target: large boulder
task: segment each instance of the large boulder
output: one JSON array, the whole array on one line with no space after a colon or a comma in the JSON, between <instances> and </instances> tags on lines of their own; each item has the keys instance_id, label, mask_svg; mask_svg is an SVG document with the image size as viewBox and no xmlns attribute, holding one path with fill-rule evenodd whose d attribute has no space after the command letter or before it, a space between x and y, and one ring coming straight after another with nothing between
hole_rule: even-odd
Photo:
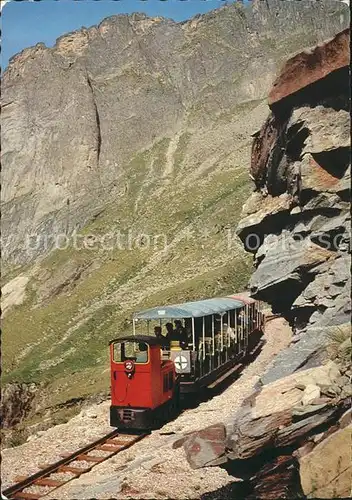
<instances>
[{"instance_id":1,"label":"large boulder","mask_svg":"<svg viewBox=\"0 0 352 500\"><path fill-rule=\"evenodd\" d=\"M309 498L347 498L351 496L351 479L352 475L351 452L352 424L347 427L339 430L335 432L320 443L309 453L299 459L300 471L300 478L304 494Z\"/></svg>"},{"instance_id":2,"label":"large boulder","mask_svg":"<svg viewBox=\"0 0 352 500\"><path fill-rule=\"evenodd\" d=\"M225 444L226 432L224 424L220 423L190 434L189 437L176 442L173 446L177 448L183 444L186 453L187 459L193 469L218 464L227 460L225 456Z\"/></svg>"},{"instance_id":3,"label":"large boulder","mask_svg":"<svg viewBox=\"0 0 352 500\"><path fill-rule=\"evenodd\" d=\"M33 410L35 398L39 387L34 383L27 384L25 383L10 383L2 386L1 397L1 414L2 428L10 428L18 424Z\"/></svg>"},{"instance_id":4,"label":"large boulder","mask_svg":"<svg viewBox=\"0 0 352 500\"><path fill-rule=\"evenodd\" d=\"M296 55L287 62L279 76L274 83L269 95L269 104L274 105L286 98L293 95L318 81L339 70L345 68L349 65L349 30L344 30L326 43L313 48Z\"/></svg>"}]
</instances>

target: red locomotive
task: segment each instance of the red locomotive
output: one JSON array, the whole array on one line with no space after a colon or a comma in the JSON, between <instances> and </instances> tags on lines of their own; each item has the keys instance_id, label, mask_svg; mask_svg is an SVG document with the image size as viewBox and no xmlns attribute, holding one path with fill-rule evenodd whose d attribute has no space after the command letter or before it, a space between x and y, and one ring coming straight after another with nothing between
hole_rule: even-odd
<instances>
[{"instance_id":1,"label":"red locomotive","mask_svg":"<svg viewBox=\"0 0 352 500\"><path fill-rule=\"evenodd\" d=\"M111 397L110 420L111 426L138 429L151 429L168 420L178 407L179 397L179 378L176 374L174 363L170 360L161 360L161 343L153 336L139 335L123 337L110 343L111 365Z\"/></svg>"},{"instance_id":2,"label":"red locomotive","mask_svg":"<svg viewBox=\"0 0 352 500\"><path fill-rule=\"evenodd\" d=\"M133 335L122 337L110 342L111 372L111 395L110 424L115 427L127 429L152 429L169 420L179 407L180 394L200 391L207 388L213 388L230 375L240 366L239 361L255 349L262 334L264 322L259 303L243 295L210 299L154 308L135 314L133 320ZM137 322L147 322L142 336L136 333ZM163 336L161 332L164 321L169 335ZM154 326L157 337L149 334L150 325ZM171 322L175 322L175 330Z\"/></svg>"}]
</instances>

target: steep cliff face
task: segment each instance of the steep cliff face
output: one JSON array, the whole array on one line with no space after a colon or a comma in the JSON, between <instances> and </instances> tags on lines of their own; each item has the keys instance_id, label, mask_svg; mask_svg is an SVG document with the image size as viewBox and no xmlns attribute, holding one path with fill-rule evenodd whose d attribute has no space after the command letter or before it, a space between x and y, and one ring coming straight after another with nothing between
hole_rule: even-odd
<instances>
[{"instance_id":1,"label":"steep cliff face","mask_svg":"<svg viewBox=\"0 0 352 500\"><path fill-rule=\"evenodd\" d=\"M278 357L276 365L263 379L266 383L314 361L314 357L325 343L327 330L349 322L351 310L350 298L350 181L350 127L348 66L349 62L349 31L343 31L330 41L310 51L299 55L288 61L273 86L269 99L271 114L254 139L251 170L256 186L256 191L245 205L238 232L247 250L253 252L256 269L250 280L251 295L271 303L274 312L282 313L290 322L295 332L294 345Z\"/></svg>"},{"instance_id":2,"label":"steep cliff face","mask_svg":"<svg viewBox=\"0 0 352 500\"><path fill-rule=\"evenodd\" d=\"M254 254L255 270L249 283L252 296L270 303L273 311L287 317L294 331L292 343L280 352L268 367L258 386L231 418L184 437L174 446L183 446L190 465L194 468L222 465L235 477L243 479L243 483L234 483L233 497L250 499L303 498L344 498L350 496L351 470L349 443L351 438L351 390L350 283L350 193L349 30L345 30L323 44L288 60L275 82L269 95L270 115L255 136L252 149L251 175L255 184L255 191L244 207L238 231L246 249Z\"/></svg>"},{"instance_id":3,"label":"steep cliff face","mask_svg":"<svg viewBox=\"0 0 352 500\"><path fill-rule=\"evenodd\" d=\"M272 0L254 2L252 7L245 8L240 4L232 5L184 23L177 23L163 18L149 19L145 15L117 16L105 20L99 25L60 37L52 50L41 44L25 50L14 58L3 76L2 141L3 156L2 207L3 259L11 264L22 264L51 249L58 234L72 234L75 228L80 228L102 210L109 200L120 206L126 196L137 198L143 172L136 172L135 183L131 174L131 164L137 153L150 150L163 139L170 141L165 152L172 160L165 164L157 186L151 186L148 197L168 191L170 178L178 183L180 173L183 177L209 161L208 173L216 163L223 163L227 148L226 136L240 136L234 125L237 105L262 99L266 96L278 66L291 53L318 42L339 31L348 24L348 8L339 2L303 2L289 1ZM172 161L173 152L182 144L182 137L186 147L187 172ZM211 128L211 146L203 144L199 152L199 142L208 136ZM239 157L243 155L243 141L239 138ZM213 130L216 120L221 120L220 127ZM138 211L142 210L144 199L143 195Z\"/></svg>"}]
</instances>

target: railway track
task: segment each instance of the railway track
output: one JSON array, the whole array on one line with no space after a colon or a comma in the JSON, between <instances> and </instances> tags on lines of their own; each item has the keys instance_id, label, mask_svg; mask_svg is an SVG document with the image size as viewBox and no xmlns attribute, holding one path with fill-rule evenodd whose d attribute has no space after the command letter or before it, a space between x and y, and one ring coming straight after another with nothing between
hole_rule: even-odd
<instances>
[{"instance_id":1,"label":"railway track","mask_svg":"<svg viewBox=\"0 0 352 500\"><path fill-rule=\"evenodd\" d=\"M150 433L130 434L124 434L115 430L105 436L82 448L71 454L60 455L64 458L53 464L46 464L39 466L41 470L31 476L15 477L16 483L2 492L1 498L21 500L37 500L66 484L70 481L89 471L96 465L101 463L128 448L148 435Z\"/></svg>"},{"instance_id":2,"label":"railway track","mask_svg":"<svg viewBox=\"0 0 352 500\"><path fill-rule=\"evenodd\" d=\"M115 429L114 431L84 447L70 454L61 455L62 459L50 465L46 464L39 466L40 471L30 476L19 476L15 477L16 483L4 490L1 495L1 499L16 500L38 500L83 474L91 471L94 466L101 463L128 448L148 435L150 432L143 432L136 434L124 434ZM244 367L257 355L263 345L263 341L261 339L247 354L243 360L237 364L227 372L215 383L211 384L208 388L213 389L222 384L230 375L241 372ZM270 321L280 316L273 314L267 316L266 320Z\"/></svg>"}]
</instances>

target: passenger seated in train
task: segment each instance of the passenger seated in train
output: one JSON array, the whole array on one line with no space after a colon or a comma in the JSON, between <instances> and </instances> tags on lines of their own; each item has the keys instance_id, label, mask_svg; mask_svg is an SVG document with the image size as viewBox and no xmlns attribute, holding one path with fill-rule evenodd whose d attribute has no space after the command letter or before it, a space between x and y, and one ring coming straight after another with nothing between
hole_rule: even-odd
<instances>
[{"instance_id":1,"label":"passenger seated in train","mask_svg":"<svg viewBox=\"0 0 352 500\"><path fill-rule=\"evenodd\" d=\"M138 351L136 351L136 363L146 363L148 360L148 348L147 344L143 343L139 343L138 346Z\"/></svg>"},{"instance_id":2,"label":"passenger seated in train","mask_svg":"<svg viewBox=\"0 0 352 500\"><path fill-rule=\"evenodd\" d=\"M174 333L175 331L175 335L180 342L181 348L186 348L188 344L188 341L186 329L182 326L182 322L179 320L175 320L174 322L175 326Z\"/></svg>"},{"instance_id":3,"label":"passenger seated in train","mask_svg":"<svg viewBox=\"0 0 352 500\"><path fill-rule=\"evenodd\" d=\"M168 322L170 323L166 323L165 327L166 329L166 337L169 342L172 342L170 341L174 340L174 331L172 323Z\"/></svg>"},{"instance_id":4,"label":"passenger seated in train","mask_svg":"<svg viewBox=\"0 0 352 500\"><path fill-rule=\"evenodd\" d=\"M162 333L162 328L159 326L155 326L154 329L154 334L157 339L161 340L165 340L165 336Z\"/></svg>"},{"instance_id":5,"label":"passenger seated in train","mask_svg":"<svg viewBox=\"0 0 352 500\"><path fill-rule=\"evenodd\" d=\"M169 349L170 346L169 345L168 339L162 334L162 328L159 326L155 326L154 329L154 333L156 338L160 341L162 345L162 349Z\"/></svg>"}]
</instances>

